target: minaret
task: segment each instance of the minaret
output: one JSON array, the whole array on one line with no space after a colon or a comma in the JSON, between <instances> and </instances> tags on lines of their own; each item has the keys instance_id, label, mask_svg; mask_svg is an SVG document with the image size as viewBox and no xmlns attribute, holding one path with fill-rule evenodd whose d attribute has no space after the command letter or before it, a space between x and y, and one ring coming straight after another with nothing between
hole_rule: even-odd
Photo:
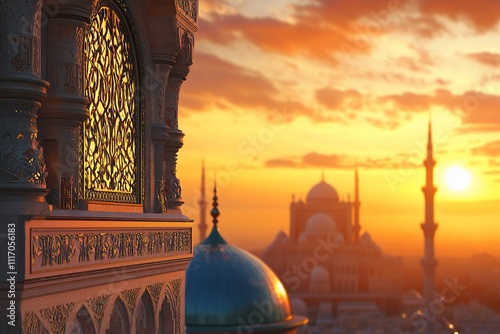
<instances>
[{"instance_id":1,"label":"minaret","mask_svg":"<svg viewBox=\"0 0 500 334\"><path fill-rule=\"evenodd\" d=\"M423 164L426 169L426 183L422 190L424 194L425 202L425 222L421 225L424 235L424 257L421 262L423 268L424 280L424 305L429 313L429 307L433 299L435 287L435 270L437 263L434 252L434 238L435 232L438 226L434 221L434 196L437 189L433 183L433 169L436 162L433 157L432 132L431 122L429 119L428 133L427 156L423 163ZM426 332L428 334L434 334L434 323L429 321L427 325Z\"/></svg>"},{"instance_id":2,"label":"minaret","mask_svg":"<svg viewBox=\"0 0 500 334\"><path fill-rule=\"evenodd\" d=\"M202 163L201 185L201 196L199 202L198 201L200 212L200 222L198 226L199 227L200 235L200 244L206 237L206 232L207 228L206 219L206 206L207 204L205 192L205 168L204 159Z\"/></svg>"},{"instance_id":3,"label":"minaret","mask_svg":"<svg viewBox=\"0 0 500 334\"><path fill-rule=\"evenodd\" d=\"M361 228L360 223L360 213L359 209L361 204L359 200L359 185L358 168L356 164L355 173L355 196L353 206L354 204L354 216L353 237L353 241L356 245L359 241L359 237Z\"/></svg>"}]
</instances>

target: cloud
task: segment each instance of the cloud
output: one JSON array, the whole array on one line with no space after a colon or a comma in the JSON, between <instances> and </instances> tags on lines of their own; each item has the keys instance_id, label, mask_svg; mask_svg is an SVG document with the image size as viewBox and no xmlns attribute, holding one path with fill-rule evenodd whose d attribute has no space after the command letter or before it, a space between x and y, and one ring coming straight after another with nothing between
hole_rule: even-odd
<instances>
[{"instance_id":1,"label":"cloud","mask_svg":"<svg viewBox=\"0 0 500 334\"><path fill-rule=\"evenodd\" d=\"M259 73L234 64L210 54L202 53L197 53L195 59L196 66L194 66L181 92L182 105L189 111L204 111L216 108L223 110L232 111L236 108L251 110L272 117L276 110L284 111L285 114L291 117L303 116L318 122L330 121L331 117L322 114L306 106L301 101L279 98L280 90L268 79Z\"/></svg>"},{"instance_id":2,"label":"cloud","mask_svg":"<svg viewBox=\"0 0 500 334\"><path fill-rule=\"evenodd\" d=\"M201 29L198 38L220 44L226 45L243 39L250 42L264 51L291 56L302 56L314 58L334 65L337 61L332 54L341 50L341 46L349 41L347 36L337 30L319 26L312 22L300 24L286 22L271 18L248 18L241 15L230 15L223 18L208 20L200 20ZM359 53L368 51L366 50L359 50Z\"/></svg>"},{"instance_id":3,"label":"cloud","mask_svg":"<svg viewBox=\"0 0 500 334\"><path fill-rule=\"evenodd\" d=\"M344 91L329 87L323 87L323 88L316 90L315 94L317 101L326 107L333 110L361 109L363 103L362 99L362 95L358 91L353 89L349 89Z\"/></svg>"},{"instance_id":4,"label":"cloud","mask_svg":"<svg viewBox=\"0 0 500 334\"><path fill-rule=\"evenodd\" d=\"M294 168L298 167L298 166L297 162L293 161L293 159L277 158L279 159L271 159L266 161L265 164L268 167L277 167Z\"/></svg>"},{"instance_id":5,"label":"cloud","mask_svg":"<svg viewBox=\"0 0 500 334\"><path fill-rule=\"evenodd\" d=\"M476 91L469 91L461 95L457 100L456 104L463 113L463 120L464 126L461 130L469 132L476 130L479 132L487 132L500 130L500 96L488 94Z\"/></svg>"},{"instance_id":6,"label":"cloud","mask_svg":"<svg viewBox=\"0 0 500 334\"><path fill-rule=\"evenodd\" d=\"M450 91L443 89L436 89L433 95L413 93L414 92L407 92L400 94L385 95L379 98L379 101L384 104L392 105L392 107L398 110L414 112L427 112L431 106L446 106L450 108L453 106L454 98Z\"/></svg>"},{"instance_id":7,"label":"cloud","mask_svg":"<svg viewBox=\"0 0 500 334\"><path fill-rule=\"evenodd\" d=\"M468 0L421 0L417 2L406 0L369 0L341 1L321 0L309 1L304 4L289 4L290 11L279 16L252 17L246 16L240 0L207 0L200 12L200 30L196 38L222 45L229 45L234 42L248 41L264 51L289 56L301 56L335 65L340 61L349 61L354 54L369 54L380 36L387 34L396 34L404 31L420 38L433 38L444 32L452 33L443 17L453 21L466 21L478 31L485 31L495 28L500 18L500 7L495 1L489 0L472 1ZM415 71L420 71L427 60L432 62L433 58L421 53L419 59L404 57L397 59L400 65Z\"/></svg>"},{"instance_id":8,"label":"cloud","mask_svg":"<svg viewBox=\"0 0 500 334\"><path fill-rule=\"evenodd\" d=\"M402 56L395 59L395 62L398 67L403 67L415 72L424 72L429 73L428 67L435 65L435 61L432 56L428 51L421 47L413 45L410 45L410 47L415 52L414 56Z\"/></svg>"},{"instance_id":9,"label":"cloud","mask_svg":"<svg viewBox=\"0 0 500 334\"><path fill-rule=\"evenodd\" d=\"M426 15L421 14L417 12L418 16L408 16L404 18L406 19L400 21L392 30L395 31L402 31L409 32L416 35L421 38L427 39L431 39L445 33L449 32L448 28L434 16Z\"/></svg>"},{"instance_id":10,"label":"cloud","mask_svg":"<svg viewBox=\"0 0 500 334\"><path fill-rule=\"evenodd\" d=\"M446 0L420 0L420 10L423 15L436 16L441 16L446 17L454 21L463 21L465 20L479 32L483 32L495 28L500 19L500 7L497 1L487 0L478 0L474 1L466 0L456 0L452 1Z\"/></svg>"},{"instance_id":11,"label":"cloud","mask_svg":"<svg viewBox=\"0 0 500 334\"><path fill-rule=\"evenodd\" d=\"M342 169L353 169L356 165L356 157L347 155L331 154L324 154L315 152L311 152L301 156L276 158L265 161L264 166L271 168L319 168ZM392 156L379 158L368 158L363 161L358 161L357 165L361 168L387 170L385 169L416 168L421 166L422 157L414 155L401 153Z\"/></svg>"},{"instance_id":12,"label":"cloud","mask_svg":"<svg viewBox=\"0 0 500 334\"><path fill-rule=\"evenodd\" d=\"M461 94L454 94L446 89L437 89L431 94L407 92L377 96L371 96L355 89L342 89L326 86L317 89L313 92L320 108L311 107L300 100L300 96L289 99L282 97L282 90L276 83L262 74L207 53L196 53L195 64L181 94L182 104L188 111L207 111L215 108L232 112L236 109L247 110L270 117L278 110L284 112L289 120L301 116L316 122L346 122L363 119L377 128L395 129L412 114L426 112L435 107L453 111L462 116L462 126L456 130L463 133L500 131L500 96L489 94L495 88L487 86L497 83L494 78L480 86L478 91L468 91Z\"/></svg>"},{"instance_id":13,"label":"cloud","mask_svg":"<svg viewBox=\"0 0 500 334\"><path fill-rule=\"evenodd\" d=\"M370 52L378 37L388 32L388 27L395 22L397 16L401 13L404 6L405 1L380 0L340 1L321 0L301 5L292 5L292 14L288 17L275 18L271 17L248 17L224 6L217 6L211 2L206 14L200 17L200 30L198 34L199 39L206 40L219 44L227 45L233 42L245 40L267 52L271 52L279 54L306 57L335 64L342 58L348 59L354 54L365 54Z\"/></svg>"},{"instance_id":14,"label":"cloud","mask_svg":"<svg viewBox=\"0 0 500 334\"><path fill-rule=\"evenodd\" d=\"M500 64L500 54L487 52L481 52L479 53L471 53L466 55L466 57L475 61L482 64L494 67L498 67Z\"/></svg>"},{"instance_id":15,"label":"cloud","mask_svg":"<svg viewBox=\"0 0 500 334\"><path fill-rule=\"evenodd\" d=\"M500 140L496 140L498 141L492 141L471 149L472 154L477 155L482 155L496 157L500 155Z\"/></svg>"}]
</instances>

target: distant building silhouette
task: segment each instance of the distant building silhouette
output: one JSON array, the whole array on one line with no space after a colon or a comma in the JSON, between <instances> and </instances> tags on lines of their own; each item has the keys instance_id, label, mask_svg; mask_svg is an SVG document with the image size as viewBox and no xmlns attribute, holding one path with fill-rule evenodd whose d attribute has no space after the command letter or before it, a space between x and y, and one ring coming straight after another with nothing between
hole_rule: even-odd
<instances>
[{"instance_id":1,"label":"distant building silhouette","mask_svg":"<svg viewBox=\"0 0 500 334\"><path fill-rule=\"evenodd\" d=\"M361 311L375 307L389 315L400 311L402 291L401 270L401 258L385 255L367 232L360 235L360 216L359 179L357 168L355 174L355 197L353 202L341 200L336 189L323 179L311 188L305 201L292 199L290 206L290 237L281 231L263 253L263 260L279 275L289 292L293 305L297 305L302 313L305 308L312 322L326 322L339 312L339 307L343 310L359 309Z\"/></svg>"},{"instance_id":2,"label":"distant building silhouette","mask_svg":"<svg viewBox=\"0 0 500 334\"><path fill-rule=\"evenodd\" d=\"M434 238L435 232L438 226L434 221L434 196L437 190L433 182L433 169L436 163L433 157L432 130L431 122L429 119L428 131L427 156L423 163L426 170L426 183L422 190L424 194L425 202L425 222L421 225L424 235L424 256L421 263L423 268L424 278L424 305L427 310L430 310L430 306L434 297L435 283L435 270L437 265L437 261L435 257L434 246ZM434 324L432 320L428 320L425 333L430 334L434 333Z\"/></svg>"}]
</instances>

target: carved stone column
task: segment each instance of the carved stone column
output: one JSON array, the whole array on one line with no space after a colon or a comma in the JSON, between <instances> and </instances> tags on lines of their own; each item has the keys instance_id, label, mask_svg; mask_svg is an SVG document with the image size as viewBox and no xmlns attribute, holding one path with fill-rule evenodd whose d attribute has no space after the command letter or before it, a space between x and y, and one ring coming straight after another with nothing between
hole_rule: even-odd
<instances>
[{"instance_id":1,"label":"carved stone column","mask_svg":"<svg viewBox=\"0 0 500 334\"><path fill-rule=\"evenodd\" d=\"M168 133L169 137L165 143L164 150L166 174L167 195L169 206L175 209L179 209L183 203L180 181L176 176L177 158L178 151L182 147L184 134L178 127L178 116L180 89L189 72L189 68L192 64L192 54L194 43L194 37L191 31L181 27L179 29L179 51L176 58L176 62L170 73L166 90L165 111L165 123L168 128Z\"/></svg>"},{"instance_id":2,"label":"carved stone column","mask_svg":"<svg viewBox=\"0 0 500 334\"><path fill-rule=\"evenodd\" d=\"M43 151L39 143L37 122L38 110L46 96L46 92L49 85L46 81L40 79L41 67L41 12L42 0L30 1L20 5L18 0L2 0L0 4L0 198L0 206L3 215L9 212L15 214L36 213L44 213L49 208L44 201L46 169L44 160ZM37 202L35 206L28 202Z\"/></svg>"},{"instance_id":3,"label":"carved stone column","mask_svg":"<svg viewBox=\"0 0 500 334\"><path fill-rule=\"evenodd\" d=\"M178 115L179 97L181 85L185 80L188 72L187 68L180 68L176 65L172 70L168 79L168 84L166 90L166 94L165 123L168 128L167 132L169 137L165 140L164 151L164 155L166 190L169 208L175 209L179 209L183 203L182 198L182 192L180 182L176 175L177 159L178 152L183 145L183 141L184 133L178 129Z\"/></svg>"},{"instance_id":4,"label":"carved stone column","mask_svg":"<svg viewBox=\"0 0 500 334\"><path fill-rule=\"evenodd\" d=\"M34 215L48 215L49 207L44 198L46 191L45 181L46 173L43 151L39 143L37 121L38 111L45 97L49 84L40 78L41 68L41 0L26 1L21 3L17 0L1 0L0 5L0 253L3 254L0 263L0 307L4 311L7 307L16 308L12 312L16 313L16 321L8 325L6 316L0 322L0 333L6 333L10 330L17 333L20 326L20 304L19 299L23 292L23 283L25 276L25 235L24 222ZM15 295L7 295L14 285L9 285L7 279L15 283Z\"/></svg>"},{"instance_id":5,"label":"carved stone column","mask_svg":"<svg viewBox=\"0 0 500 334\"><path fill-rule=\"evenodd\" d=\"M47 187L51 190L47 200L56 207L62 209L76 209L77 200L76 195L77 182L79 178L78 171L78 148L80 125L88 118L88 106L89 102L84 96L83 78L84 74L84 60L83 51L85 30L90 18L90 6L86 6L86 1L74 0L64 2L48 21L46 29L47 42L46 53L46 76L51 84L47 98L40 113L40 127L43 134L44 146L47 150L46 159L48 172Z\"/></svg>"},{"instance_id":6,"label":"carved stone column","mask_svg":"<svg viewBox=\"0 0 500 334\"><path fill-rule=\"evenodd\" d=\"M154 72L156 85L155 86L155 100L153 104L154 116L152 127L153 155L154 155L154 178L153 182L154 186L154 198L153 211L159 213L166 213L169 206L167 194L166 171L166 167L164 147L169 137L165 119L165 114L166 94L168 79L175 57L169 57L166 55L157 55L154 59Z\"/></svg>"}]
</instances>

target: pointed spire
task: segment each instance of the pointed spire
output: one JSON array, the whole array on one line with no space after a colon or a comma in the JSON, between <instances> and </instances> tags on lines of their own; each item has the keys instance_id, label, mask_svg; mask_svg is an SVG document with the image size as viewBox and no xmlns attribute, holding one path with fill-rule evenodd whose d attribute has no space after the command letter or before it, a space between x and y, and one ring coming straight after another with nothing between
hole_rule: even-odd
<instances>
[{"instance_id":1,"label":"pointed spire","mask_svg":"<svg viewBox=\"0 0 500 334\"><path fill-rule=\"evenodd\" d=\"M211 232L209 236L202 242L202 245L210 245L214 246L223 244L227 244L227 243L218 232L218 218L220 214L220 213L218 209L218 204L217 189L215 181L214 183L213 208L212 207L211 214L213 223L213 227Z\"/></svg>"},{"instance_id":2,"label":"pointed spire","mask_svg":"<svg viewBox=\"0 0 500 334\"><path fill-rule=\"evenodd\" d=\"M429 112L428 128L428 142L431 143L432 143L432 122L431 117Z\"/></svg>"},{"instance_id":3,"label":"pointed spire","mask_svg":"<svg viewBox=\"0 0 500 334\"><path fill-rule=\"evenodd\" d=\"M361 206L359 195L359 183L358 166L357 161L356 159L355 170L355 179L354 200L353 204L354 208L354 213L353 240L354 243L359 243L360 237L361 226L360 223L360 204Z\"/></svg>"},{"instance_id":4,"label":"pointed spire","mask_svg":"<svg viewBox=\"0 0 500 334\"><path fill-rule=\"evenodd\" d=\"M202 167L201 184L201 190L202 198L205 198L205 161L206 160L202 159Z\"/></svg>"},{"instance_id":5,"label":"pointed spire","mask_svg":"<svg viewBox=\"0 0 500 334\"><path fill-rule=\"evenodd\" d=\"M427 151L427 155L430 161L431 159L432 161L433 151L432 132L432 123L431 114L429 111L428 126L428 136Z\"/></svg>"},{"instance_id":6,"label":"pointed spire","mask_svg":"<svg viewBox=\"0 0 500 334\"><path fill-rule=\"evenodd\" d=\"M356 195L358 191L357 192L359 180L358 171L358 166L357 161L356 159L355 170L355 187L356 191L355 189Z\"/></svg>"},{"instance_id":7,"label":"pointed spire","mask_svg":"<svg viewBox=\"0 0 500 334\"><path fill-rule=\"evenodd\" d=\"M214 183L214 190L213 203L213 207L211 211L211 215L213 219L213 223L215 228L217 227L218 219L217 219L220 214L219 210L218 209L218 204L217 189L215 181Z\"/></svg>"},{"instance_id":8,"label":"pointed spire","mask_svg":"<svg viewBox=\"0 0 500 334\"><path fill-rule=\"evenodd\" d=\"M200 195L200 199L198 203L199 204L200 214L200 222L198 226L199 227L200 237L200 242L202 242L206 237L206 231L208 226L206 223L206 209L207 205L205 189L205 162L203 158L202 163L201 182Z\"/></svg>"},{"instance_id":9,"label":"pointed spire","mask_svg":"<svg viewBox=\"0 0 500 334\"><path fill-rule=\"evenodd\" d=\"M436 162L433 157L432 132L432 124L429 112L428 133L427 156L423 163L426 170L426 182L422 190L424 194L425 204L425 221L421 225L424 235L424 256L421 262L424 274L424 306L430 308L434 297L435 283L435 269L437 265L437 261L435 256L434 241L435 232L438 226L434 221L434 196L437 189L434 185L433 180L433 169ZM425 333L429 334L434 333L434 322L429 322Z\"/></svg>"}]
</instances>

